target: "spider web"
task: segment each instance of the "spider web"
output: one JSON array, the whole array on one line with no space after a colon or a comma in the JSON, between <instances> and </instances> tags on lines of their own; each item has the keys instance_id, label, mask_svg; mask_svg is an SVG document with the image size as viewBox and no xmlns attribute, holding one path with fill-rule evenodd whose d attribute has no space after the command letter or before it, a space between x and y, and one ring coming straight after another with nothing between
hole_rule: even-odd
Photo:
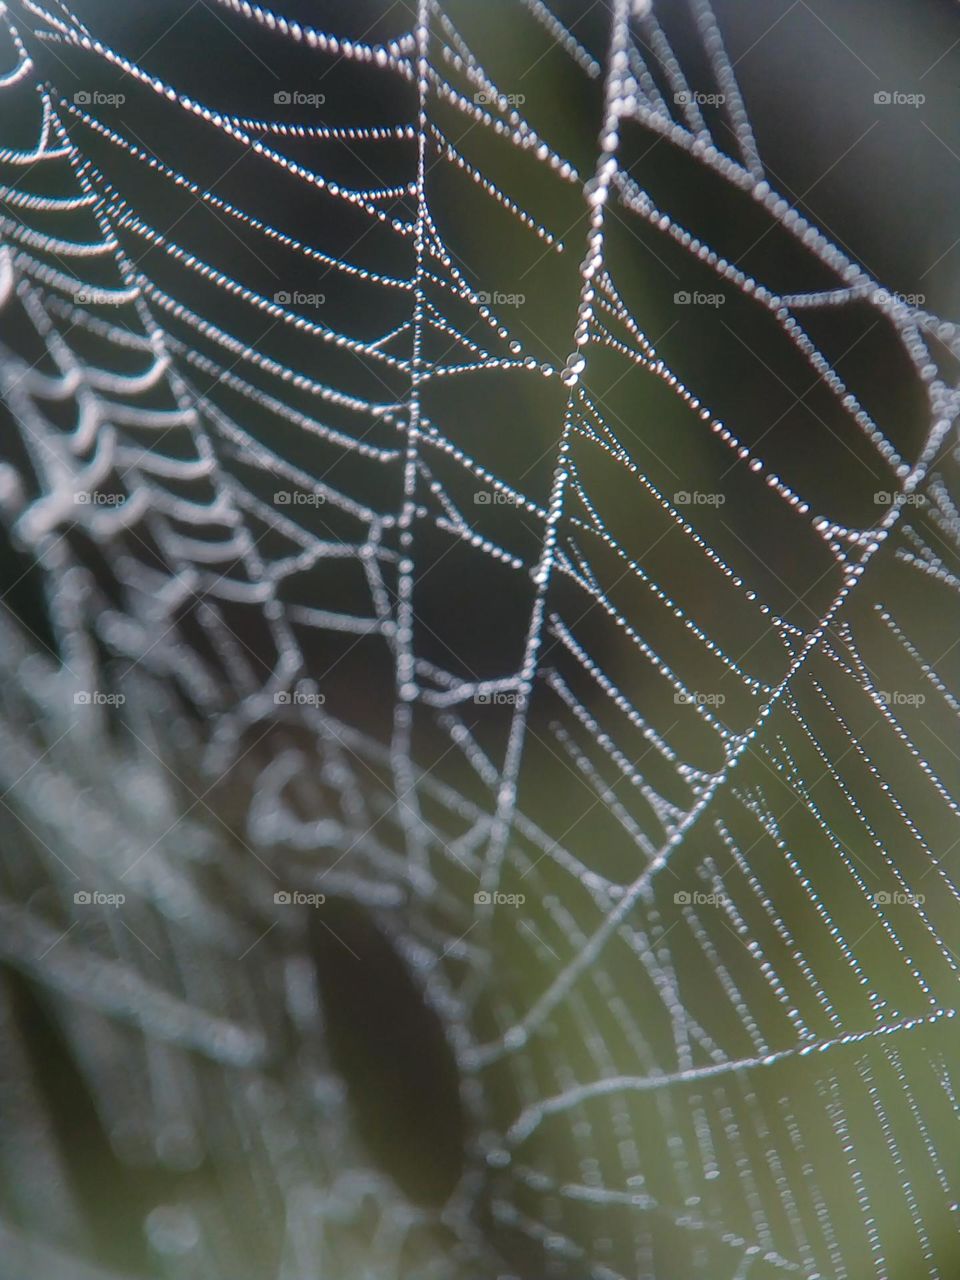
<instances>
[{"instance_id":1,"label":"spider web","mask_svg":"<svg viewBox=\"0 0 960 1280\"><path fill-rule=\"evenodd\" d=\"M482 24L476 7L419 0L415 12L317 5L298 17L235 0L150 15L155 43L98 5L21 1L2 7L6 53L0 265L3 399L12 421L1 496L15 546L44 570L49 606L30 643L6 625L2 767L13 853L4 881L4 958L48 991L105 1126L125 1163L188 1171L209 1155L225 1185L149 1205L149 1243L169 1276L515 1274L599 1277L946 1276L955 1262L956 976L957 659L941 621L956 605L960 517L954 500L957 330L888 289L781 194L764 165L712 7L615 1L577 36L540 0L502 5L504 24ZM339 895L374 911L443 1021L460 1070L469 1135L464 1177L443 1209L414 1209L365 1160L342 1120L343 1083L326 1057L301 927L273 899L293 889ZM2 1168L21 1187L1 1227L17 1275L102 1276L62 1174L13 1032L2 1087L18 1104ZM753 267L698 238L704 201L726 202L755 237ZM650 337L658 310L651 255L667 267L674 304L691 308L683 342ZM95 914L73 900L78 887L126 893L124 911ZM716 406L700 396L714 359L738 370ZM860 342L878 386L838 371ZM274 1078L270 1047L309 1044Z\"/></svg>"}]
</instances>

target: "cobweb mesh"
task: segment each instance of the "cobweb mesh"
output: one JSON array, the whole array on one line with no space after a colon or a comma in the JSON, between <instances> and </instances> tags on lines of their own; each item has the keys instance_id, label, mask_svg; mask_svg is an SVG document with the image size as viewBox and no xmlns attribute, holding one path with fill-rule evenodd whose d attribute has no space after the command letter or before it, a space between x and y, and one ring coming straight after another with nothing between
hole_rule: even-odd
<instances>
[{"instance_id":1,"label":"cobweb mesh","mask_svg":"<svg viewBox=\"0 0 960 1280\"><path fill-rule=\"evenodd\" d=\"M17 563L6 603L39 573L46 600L4 623L2 937L3 1240L9 1276L467 1276L938 1277L956 1269L957 655L958 562L956 328L890 289L776 189L711 5L618 0L588 12L540 3L376 5L209 3L177 10L20 0L0 6L3 28L0 385L9 420L0 495ZM374 1164L348 1118L346 1081L326 1044L314 944L334 900L374 920L441 1024L458 1069L465 1149L441 1204L417 1204ZM48 1042L76 1064L65 1122L25 1027L46 1018ZM80 1175L62 1152L62 1128L92 1116ZM76 1186L86 1178L114 1199L99 1227ZM650 336L667 306L684 307L682 333Z\"/></svg>"}]
</instances>

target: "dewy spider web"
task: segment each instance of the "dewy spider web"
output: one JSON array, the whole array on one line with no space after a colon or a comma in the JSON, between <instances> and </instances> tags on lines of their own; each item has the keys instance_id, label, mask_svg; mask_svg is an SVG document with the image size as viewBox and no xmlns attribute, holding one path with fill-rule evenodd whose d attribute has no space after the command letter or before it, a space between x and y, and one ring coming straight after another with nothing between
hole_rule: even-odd
<instances>
[{"instance_id":1,"label":"dewy spider web","mask_svg":"<svg viewBox=\"0 0 960 1280\"><path fill-rule=\"evenodd\" d=\"M957 600L960 517L952 496L960 334L883 286L773 189L711 4L612 3L579 38L540 0L503 5L517 44L492 39L477 5L307 6L311 21L236 0L142 14L143 26L102 4L5 4L1 387L12 422L2 495L15 547L44 570L49 610L6 630L2 763L11 854L4 878L2 955L47 1001L121 1161L195 1179L140 1204L158 1275L433 1275L938 1277L955 1267L955 987L956 653L938 625ZM327 1059L301 915L273 904L292 887L353 901L375 916L443 1022L460 1071L468 1134L463 1177L443 1208L411 1208L349 1143L336 1072ZM0 1011L10 1036L0 1082L17 1107L2 1156L9 1274L83 1277L134 1273L127 1257L100 1262L56 1149L7 986ZM649 337L659 280L643 251L655 254L692 308L670 367ZM754 275L693 231L705 201L729 203L752 236ZM838 362L860 342L888 369L888 395L840 376ZM713 349L738 372L716 406L692 390ZM126 894L121 911L74 901L78 888ZM796 405L815 399L798 449Z\"/></svg>"}]
</instances>

